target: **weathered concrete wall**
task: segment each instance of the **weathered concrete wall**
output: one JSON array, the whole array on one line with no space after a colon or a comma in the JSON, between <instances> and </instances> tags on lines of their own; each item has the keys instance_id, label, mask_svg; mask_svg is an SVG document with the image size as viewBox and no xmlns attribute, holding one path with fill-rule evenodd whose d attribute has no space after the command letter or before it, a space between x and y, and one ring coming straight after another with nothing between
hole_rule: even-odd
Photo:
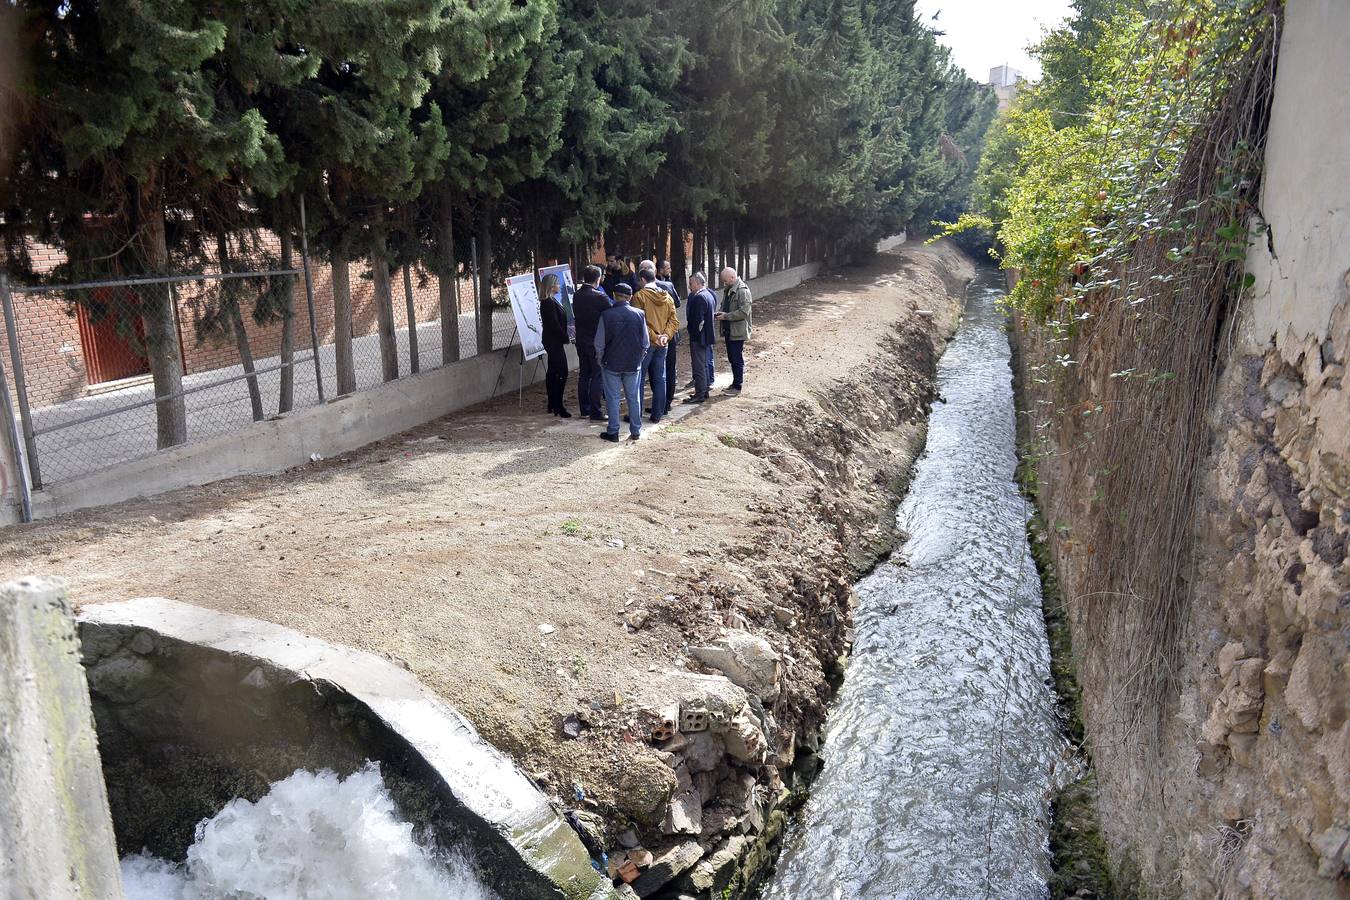
<instances>
[{"instance_id":1,"label":"weathered concrete wall","mask_svg":"<svg viewBox=\"0 0 1350 900\"><path fill-rule=\"evenodd\" d=\"M0 585L0 894L8 900L115 900L123 896L107 798L101 773L89 697L63 581L32 578Z\"/></svg>"},{"instance_id":2,"label":"weathered concrete wall","mask_svg":"<svg viewBox=\"0 0 1350 900\"><path fill-rule=\"evenodd\" d=\"M1304 338L1326 339L1333 311L1350 288L1350 175L1346 169L1350 156L1350 66L1350 5L1343 0L1293 0L1288 4L1267 145L1261 207L1270 235L1257 237L1248 258L1248 269L1257 279L1257 289L1243 333L1249 348L1264 349L1272 337L1280 348L1292 342L1294 355Z\"/></svg>"}]
</instances>

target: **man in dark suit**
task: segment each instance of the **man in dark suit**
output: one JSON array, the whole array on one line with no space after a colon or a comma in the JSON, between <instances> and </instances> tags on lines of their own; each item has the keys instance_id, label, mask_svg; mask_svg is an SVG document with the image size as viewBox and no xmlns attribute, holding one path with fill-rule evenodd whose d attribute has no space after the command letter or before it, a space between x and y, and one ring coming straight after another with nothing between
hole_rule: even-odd
<instances>
[{"instance_id":1,"label":"man in dark suit","mask_svg":"<svg viewBox=\"0 0 1350 900\"><path fill-rule=\"evenodd\" d=\"M593 421L604 421L606 417L603 395L603 380L595 352L595 334L602 312L611 306L611 300L599 287L602 275L598 266L588 264L582 272L582 284L573 295L572 302L579 365L578 372L578 398L581 415L588 416Z\"/></svg>"},{"instance_id":2,"label":"man in dark suit","mask_svg":"<svg viewBox=\"0 0 1350 900\"><path fill-rule=\"evenodd\" d=\"M703 403L709 398L710 376L709 363L715 338L715 315L717 303L715 294L707 287L706 278L700 271L689 278L690 291L686 304L691 364L694 381L694 394L686 399L685 403Z\"/></svg>"}]
</instances>

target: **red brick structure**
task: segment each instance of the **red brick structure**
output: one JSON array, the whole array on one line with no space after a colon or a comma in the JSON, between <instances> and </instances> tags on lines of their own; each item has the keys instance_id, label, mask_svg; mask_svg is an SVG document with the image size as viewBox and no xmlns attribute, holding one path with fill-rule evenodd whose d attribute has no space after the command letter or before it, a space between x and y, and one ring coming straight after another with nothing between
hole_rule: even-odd
<instances>
[{"instance_id":1,"label":"red brick structure","mask_svg":"<svg viewBox=\"0 0 1350 900\"><path fill-rule=\"evenodd\" d=\"M72 303L61 293L28 293L16 288L13 292L16 321L22 349L29 403L33 409L69 401L120 383L121 379L147 377L148 366L137 350L137 334L124 334L140 326L133 316L99 315L99 306L112 307L135 302L128 287L89 291L80 303ZM200 282L184 282L174 285L181 346L187 375L237 365L240 359L233 337L224 333L201 339L197 325L204 309ZM377 326L372 284L364 260L350 264L354 338L375 333ZM331 343L335 334L331 266L311 259L319 344ZM280 322L259 326L252 320L252 303L245 301L242 311L253 357L258 363L280 354L282 327ZM423 323L439 319L439 280L435 275L413 271L412 278L416 322ZM294 277L294 345L298 354L310 347L309 320L303 276ZM65 260L60 249L39 245L30 251L37 272L49 272ZM393 307L396 328L406 328L408 316L401 271L392 277ZM469 279L461 279L459 287L460 312L473 312L473 289ZM9 372L13 371L7 343L0 340L0 356ZM245 279L251 291L262 290L262 279ZM266 248L275 258L280 251L274 236ZM437 359L425 361L424 365L438 365Z\"/></svg>"}]
</instances>

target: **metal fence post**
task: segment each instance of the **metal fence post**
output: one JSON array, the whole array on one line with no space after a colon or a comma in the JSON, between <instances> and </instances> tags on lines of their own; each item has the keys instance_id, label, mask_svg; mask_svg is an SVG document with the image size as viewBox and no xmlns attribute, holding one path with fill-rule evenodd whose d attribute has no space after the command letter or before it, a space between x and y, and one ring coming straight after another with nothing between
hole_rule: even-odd
<instances>
[{"instance_id":1,"label":"metal fence post","mask_svg":"<svg viewBox=\"0 0 1350 900\"><path fill-rule=\"evenodd\" d=\"M22 427L24 444L27 452L27 470L32 489L40 488L42 484L35 437L27 395L22 356L13 307L11 291L7 276L0 273L0 304L2 304L14 377L17 399Z\"/></svg>"},{"instance_id":2,"label":"metal fence post","mask_svg":"<svg viewBox=\"0 0 1350 900\"><path fill-rule=\"evenodd\" d=\"M419 360L419 351L417 330L416 311L410 273L410 265L405 263L403 267L403 281L408 322L408 337L411 374L416 374L420 371Z\"/></svg>"},{"instance_id":3,"label":"metal fence post","mask_svg":"<svg viewBox=\"0 0 1350 900\"><path fill-rule=\"evenodd\" d=\"M9 440L13 450L18 475L21 506L21 522L32 522L32 490L29 478L25 446L20 437L16 422L15 412L10 398L8 381L6 377L2 360L0 360L0 405L2 409Z\"/></svg>"},{"instance_id":4,"label":"metal fence post","mask_svg":"<svg viewBox=\"0 0 1350 900\"><path fill-rule=\"evenodd\" d=\"M302 264L304 274L311 339L311 354L314 362L318 400L321 403L325 402L317 331L314 295L307 243L307 227L304 194L301 194L299 200Z\"/></svg>"},{"instance_id":5,"label":"metal fence post","mask_svg":"<svg viewBox=\"0 0 1350 900\"><path fill-rule=\"evenodd\" d=\"M481 312L479 280L478 275L478 256L476 244L476 236L471 241L471 251L470 268L472 283L474 303L475 341L475 355L482 354L483 348L478 343L478 337L482 331L480 322ZM489 351L493 348L489 346Z\"/></svg>"}]
</instances>

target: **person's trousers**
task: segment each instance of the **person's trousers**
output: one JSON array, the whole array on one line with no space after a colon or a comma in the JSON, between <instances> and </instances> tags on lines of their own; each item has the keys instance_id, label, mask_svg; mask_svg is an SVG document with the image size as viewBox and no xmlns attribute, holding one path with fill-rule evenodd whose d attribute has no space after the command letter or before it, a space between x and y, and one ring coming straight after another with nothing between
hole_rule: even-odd
<instances>
[{"instance_id":1,"label":"person's trousers","mask_svg":"<svg viewBox=\"0 0 1350 900\"><path fill-rule=\"evenodd\" d=\"M743 340L725 340L728 361L732 371L733 380L731 386L737 388L742 386L744 371Z\"/></svg>"},{"instance_id":2,"label":"person's trousers","mask_svg":"<svg viewBox=\"0 0 1350 900\"><path fill-rule=\"evenodd\" d=\"M605 410L603 381L600 367L597 360L594 345L578 344L578 405L583 416L601 416Z\"/></svg>"},{"instance_id":3,"label":"person's trousers","mask_svg":"<svg viewBox=\"0 0 1350 900\"><path fill-rule=\"evenodd\" d=\"M626 401L630 411L641 409L640 372L617 373L602 368L601 372L608 419L607 433L617 436L620 430L620 403L621 395ZM637 414L629 414L629 434L636 436L641 432L641 416Z\"/></svg>"},{"instance_id":4,"label":"person's trousers","mask_svg":"<svg viewBox=\"0 0 1350 900\"><path fill-rule=\"evenodd\" d=\"M669 413L672 407L678 383L677 376L677 362L678 334L666 348L666 369L665 382L666 388L662 413L664 415Z\"/></svg>"},{"instance_id":5,"label":"person's trousers","mask_svg":"<svg viewBox=\"0 0 1350 900\"><path fill-rule=\"evenodd\" d=\"M694 385L694 396L706 398L709 394L711 379L711 346L705 343L690 341L689 348Z\"/></svg>"},{"instance_id":6,"label":"person's trousers","mask_svg":"<svg viewBox=\"0 0 1350 900\"><path fill-rule=\"evenodd\" d=\"M548 400L548 408L550 412L560 411L564 409L564 393L568 375L568 363L564 347L560 346L553 349L547 350L546 389Z\"/></svg>"},{"instance_id":7,"label":"person's trousers","mask_svg":"<svg viewBox=\"0 0 1350 900\"><path fill-rule=\"evenodd\" d=\"M652 396L650 422L657 423L665 413L666 387L666 356L668 348L650 345L643 362L642 381L640 388L640 397L650 382L650 392ZM629 411L630 418L640 417L645 406L640 406L635 410L630 404Z\"/></svg>"}]
</instances>

